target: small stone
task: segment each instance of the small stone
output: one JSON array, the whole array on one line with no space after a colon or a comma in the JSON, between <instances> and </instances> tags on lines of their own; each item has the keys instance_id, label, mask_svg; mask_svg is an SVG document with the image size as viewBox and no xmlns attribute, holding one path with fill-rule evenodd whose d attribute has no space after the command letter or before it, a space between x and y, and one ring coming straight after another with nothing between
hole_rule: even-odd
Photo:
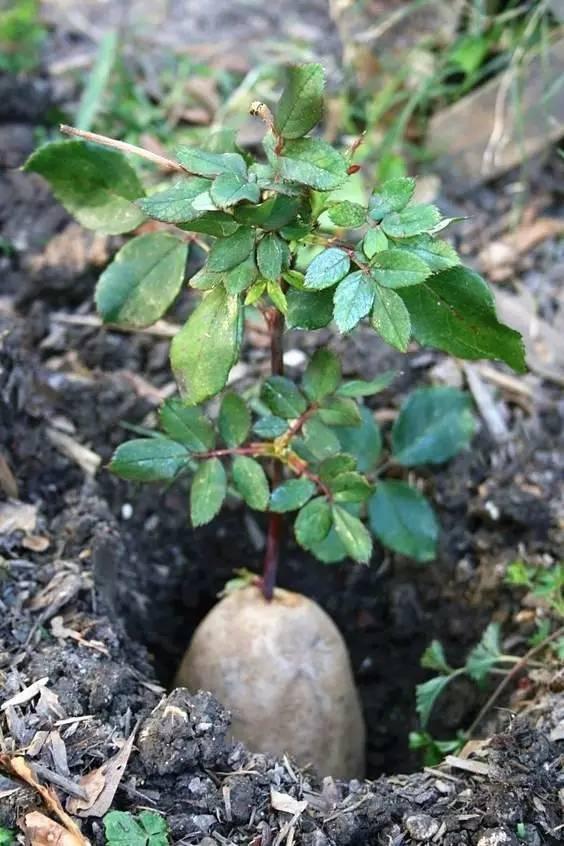
<instances>
[{"instance_id":1,"label":"small stone","mask_svg":"<svg viewBox=\"0 0 564 846\"><path fill-rule=\"evenodd\" d=\"M295 368L303 367L306 361L306 356L304 352L300 350L296 349L290 349L284 353L283 359L284 363L288 367L297 367Z\"/></svg>"},{"instance_id":2,"label":"small stone","mask_svg":"<svg viewBox=\"0 0 564 846\"><path fill-rule=\"evenodd\" d=\"M432 817L426 814L416 814L408 817L405 821L406 828L413 839L419 841L425 841L429 840L438 832L440 825L438 821Z\"/></svg>"},{"instance_id":3,"label":"small stone","mask_svg":"<svg viewBox=\"0 0 564 846\"><path fill-rule=\"evenodd\" d=\"M217 818L210 814L201 814L199 815L194 815L191 819L194 825L200 832L204 834L208 834L213 826L218 822Z\"/></svg>"},{"instance_id":4,"label":"small stone","mask_svg":"<svg viewBox=\"0 0 564 846\"><path fill-rule=\"evenodd\" d=\"M495 829L491 829L482 833L478 841L477 846L516 846L517 842L515 837L504 829L497 828Z\"/></svg>"}]
</instances>

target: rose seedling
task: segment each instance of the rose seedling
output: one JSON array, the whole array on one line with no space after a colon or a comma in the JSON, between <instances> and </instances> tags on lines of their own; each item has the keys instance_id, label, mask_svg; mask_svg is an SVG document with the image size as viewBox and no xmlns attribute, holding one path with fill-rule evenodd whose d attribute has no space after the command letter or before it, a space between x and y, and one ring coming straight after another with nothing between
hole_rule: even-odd
<instances>
[{"instance_id":1,"label":"rose seedling","mask_svg":"<svg viewBox=\"0 0 564 846\"><path fill-rule=\"evenodd\" d=\"M456 251L442 236L452 222L435 206L414 201L415 179L401 176L376 186L365 203L350 200L349 186L359 168L353 161L357 145L343 152L311 134L322 115L324 74L320 64L292 67L276 109L255 102L250 109L266 126L259 156L238 148L234 134L226 130L211 135L205 148L179 147L169 159L111 139L65 128L75 139L47 144L32 155L24 168L46 177L60 201L83 225L110 234L130 233L151 220L151 230L128 239L99 279L96 291L97 308L105 324L130 330L149 326L164 315L187 283L195 292L196 307L171 342L170 358L180 395L161 406L159 433L126 442L117 449L109 469L127 480L169 483L182 476L191 478L190 515L194 527L214 520L228 495L238 495L250 509L266 513L267 532L260 590L267 601L273 597L282 537L292 522L296 542L322 562L333 563L349 557L365 564L371 559L373 536L392 550L425 563L435 557L439 525L428 500L406 480L412 468L443 463L468 444L475 426L468 396L448 387L420 388L404 401L391 432L390 448L385 454L382 436L369 407L370 398L393 383L394 373L374 373L372 380L343 380L339 357L328 349L318 348L297 382L284 373L283 336L286 329L318 330L331 324L342 334L352 333L362 321L391 346L405 353L413 341L467 359L498 359L520 372L526 368L520 335L497 320L492 294L481 276L462 265ZM251 311L262 313L270 338L271 374L243 396L226 387L231 369L241 355L246 318ZM147 192L125 155L135 153L175 173L173 184ZM186 272L188 251L199 249L205 260L188 279Z\"/></svg>"}]
</instances>

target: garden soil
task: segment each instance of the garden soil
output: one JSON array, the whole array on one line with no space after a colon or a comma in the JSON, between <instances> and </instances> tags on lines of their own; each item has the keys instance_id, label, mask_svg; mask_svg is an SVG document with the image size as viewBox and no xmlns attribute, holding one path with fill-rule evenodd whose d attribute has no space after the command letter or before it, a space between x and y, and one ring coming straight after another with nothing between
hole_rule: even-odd
<instances>
[{"instance_id":1,"label":"garden soil","mask_svg":"<svg viewBox=\"0 0 564 846\"><path fill-rule=\"evenodd\" d=\"M563 843L562 812L564 713L562 676L523 674L510 708L528 702L524 715L493 711L480 732L488 741L474 743L472 758L425 770L408 746L408 733L417 727L413 689L426 677L419 657L433 638L442 640L451 664L459 665L491 619L503 624L507 648L521 652L534 627L535 607L524 607L503 580L507 563L522 555L537 561L557 560L562 541L558 497L564 409L556 385L531 376L526 393L502 393L496 400L509 436L496 442L483 421L472 448L442 468L424 473L422 485L435 500L443 529L439 560L424 567L377 549L370 567L352 564L324 567L288 541L279 583L313 598L332 616L347 641L367 723L368 781L341 783L298 770L289 760L273 761L228 740L229 714L208 694L169 689L173 675L192 632L236 568L259 569L264 526L233 503L219 520L194 532L187 525L187 487L136 487L113 477L104 469L115 446L128 436L127 426L151 425L160 402L172 391L166 332L129 335L99 328L92 300L94 281L119 241L85 233L73 224L39 179L14 170L34 147L34 127L46 119L50 90L45 80L17 81L0 79L0 134L4 172L0 174L0 236L8 246L0 257L0 548L0 744L4 753L22 752L65 803L80 777L101 767L112 808L154 810L166 815L173 843L334 846L431 842L447 846ZM463 372L432 350L399 357L366 331L345 342L323 331L311 339L293 333L286 346L295 353L324 342L343 352L346 375L372 376L393 366L402 371L393 388L373 399L386 439L396 410L410 387L440 380L457 384ZM429 729L439 737L449 737L472 721L488 694L462 679L448 690ZM564 266L564 253L555 241L538 249L522 276L525 286L547 277L541 306L548 320L554 312L555 266ZM30 808L43 806L36 790L20 783L5 766L0 773L0 824L11 826ZM267 355L258 328L250 326L240 379L243 386L267 370ZM500 214L491 198L505 192L483 189L467 202L477 228ZM92 843L104 843L100 812L91 816L84 795L81 826ZM193 305L186 293L169 319L179 323ZM471 261L477 235L469 224L463 231ZM289 357L299 370L300 355Z\"/></svg>"}]
</instances>

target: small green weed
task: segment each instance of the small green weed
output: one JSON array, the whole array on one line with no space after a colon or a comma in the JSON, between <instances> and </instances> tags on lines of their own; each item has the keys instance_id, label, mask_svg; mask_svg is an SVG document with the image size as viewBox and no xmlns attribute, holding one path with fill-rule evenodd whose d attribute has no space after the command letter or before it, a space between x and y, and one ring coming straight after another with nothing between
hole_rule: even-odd
<instances>
[{"instance_id":1,"label":"small green weed","mask_svg":"<svg viewBox=\"0 0 564 846\"><path fill-rule=\"evenodd\" d=\"M143 811L135 816L128 812L116 811L111 811L103 818L105 834L106 846L169 846L169 840L166 822L158 813Z\"/></svg>"},{"instance_id":2,"label":"small green weed","mask_svg":"<svg viewBox=\"0 0 564 846\"><path fill-rule=\"evenodd\" d=\"M39 3L35 0L19 0L5 8L2 1L0 5L0 71L12 73L29 72L34 70L40 62L40 49L46 34L46 30L39 20Z\"/></svg>"}]
</instances>

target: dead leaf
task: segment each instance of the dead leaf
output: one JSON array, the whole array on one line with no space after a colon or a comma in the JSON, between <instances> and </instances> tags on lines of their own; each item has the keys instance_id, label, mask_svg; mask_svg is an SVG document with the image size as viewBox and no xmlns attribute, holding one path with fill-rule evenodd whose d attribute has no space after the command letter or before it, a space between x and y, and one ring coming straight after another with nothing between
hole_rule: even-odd
<instances>
[{"instance_id":1,"label":"dead leaf","mask_svg":"<svg viewBox=\"0 0 564 846\"><path fill-rule=\"evenodd\" d=\"M78 837L73 833L39 811L34 811L25 815L21 824L21 827L25 834L27 842L32 846L83 846L87 841L82 836Z\"/></svg>"},{"instance_id":2,"label":"dead leaf","mask_svg":"<svg viewBox=\"0 0 564 846\"><path fill-rule=\"evenodd\" d=\"M35 529L37 520L37 506L21 502L17 500L10 500L0 504L0 533L7 534L16 531L31 532Z\"/></svg>"},{"instance_id":3,"label":"dead leaf","mask_svg":"<svg viewBox=\"0 0 564 846\"><path fill-rule=\"evenodd\" d=\"M130 756L137 729L137 726L117 754L95 770L91 771L80 779L79 785L84 788L89 797L86 801L75 797L69 798L66 806L69 812L82 817L88 817L93 816L100 817L104 816L111 806L118 786L122 778Z\"/></svg>"},{"instance_id":4,"label":"dead leaf","mask_svg":"<svg viewBox=\"0 0 564 846\"><path fill-rule=\"evenodd\" d=\"M0 756L0 768L9 774L15 776L29 785L39 794L48 810L57 816L69 834L73 835L73 840L65 842L65 846L90 846L89 842L82 834L78 826L62 807L56 793L51 789L39 783L32 769L26 762L23 757L11 757L3 752ZM43 842L58 844L57 840ZM38 839L37 844L42 844Z\"/></svg>"}]
</instances>

